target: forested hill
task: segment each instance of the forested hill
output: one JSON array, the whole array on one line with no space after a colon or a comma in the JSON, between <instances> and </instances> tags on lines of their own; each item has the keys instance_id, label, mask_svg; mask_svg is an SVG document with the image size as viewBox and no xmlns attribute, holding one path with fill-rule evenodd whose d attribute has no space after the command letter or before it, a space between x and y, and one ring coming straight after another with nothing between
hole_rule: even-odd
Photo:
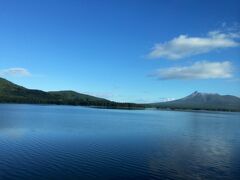
<instances>
[{"instance_id":1,"label":"forested hill","mask_svg":"<svg viewBox=\"0 0 240 180\"><path fill-rule=\"evenodd\" d=\"M0 103L16 103L39 104L50 104L69 105L73 105L94 106L114 108L143 108L143 105L131 103L119 103L107 100L108 99L100 98L96 97L71 91L61 91L47 92L39 90L28 89L24 87L15 84L5 79L1 78L0 79Z\"/></svg>"}]
</instances>

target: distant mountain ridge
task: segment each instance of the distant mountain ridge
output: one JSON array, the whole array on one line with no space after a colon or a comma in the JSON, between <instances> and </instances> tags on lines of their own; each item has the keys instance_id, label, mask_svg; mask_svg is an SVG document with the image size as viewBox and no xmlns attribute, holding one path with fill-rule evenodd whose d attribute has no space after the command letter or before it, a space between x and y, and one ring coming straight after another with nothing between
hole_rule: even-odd
<instances>
[{"instance_id":1,"label":"distant mountain ridge","mask_svg":"<svg viewBox=\"0 0 240 180\"><path fill-rule=\"evenodd\" d=\"M39 90L28 89L24 87L15 84L5 79L0 78L0 103L10 103L45 104L73 105L93 106L111 108L126 108L135 109L150 108L169 109L176 110L174 109L185 110L204 110L227 111L240 111L240 98L235 96L227 95L223 95L207 93L201 93L196 91L188 96L181 99L165 102L147 104L125 103L120 103L97 97L68 90L66 91L53 91L47 92Z\"/></svg>"},{"instance_id":2,"label":"distant mountain ridge","mask_svg":"<svg viewBox=\"0 0 240 180\"><path fill-rule=\"evenodd\" d=\"M240 111L240 98L230 95L222 95L210 93L203 93L195 91L195 92L181 99L160 103L155 103L155 106L159 108L184 109L207 110L214 110L233 111Z\"/></svg>"}]
</instances>

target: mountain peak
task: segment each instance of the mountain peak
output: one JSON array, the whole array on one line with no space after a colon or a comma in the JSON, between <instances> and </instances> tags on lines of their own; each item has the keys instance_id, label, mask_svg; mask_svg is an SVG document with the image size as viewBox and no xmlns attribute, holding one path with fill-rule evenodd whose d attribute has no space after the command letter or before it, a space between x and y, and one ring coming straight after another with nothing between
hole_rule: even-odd
<instances>
[{"instance_id":1,"label":"mountain peak","mask_svg":"<svg viewBox=\"0 0 240 180\"><path fill-rule=\"evenodd\" d=\"M184 99L190 99L196 97L201 97L207 94L208 93L203 93L196 91L193 92L193 93L185 97Z\"/></svg>"},{"instance_id":2,"label":"mountain peak","mask_svg":"<svg viewBox=\"0 0 240 180\"><path fill-rule=\"evenodd\" d=\"M235 110L239 111L240 107L240 98L234 96L226 95L222 95L215 93L204 93L196 91L191 94L181 99L180 99L173 101L167 102L168 105L175 108L198 109L225 110Z\"/></svg>"},{"instance_id":3,"label":"mountain peak","mask_svg":"<svg viewBox=\"0 0 240 180\"><path fill-rule=\"evenodd\" d=\"M199 96L203 96L216 95L220 95L216 93L206 93L195 91L193 93L188 96L189 97Z\"/></svg>"},{"instance_id":4,"label":"mountain peak","mask_svg":"<svg viewBox=\"0 0 240 180\"><path fill-rule=\"evenodd\" d=\"M196 91L195 91L190 95L194 95L201 94L200 92Z\"/></svg>"}]
</instances>

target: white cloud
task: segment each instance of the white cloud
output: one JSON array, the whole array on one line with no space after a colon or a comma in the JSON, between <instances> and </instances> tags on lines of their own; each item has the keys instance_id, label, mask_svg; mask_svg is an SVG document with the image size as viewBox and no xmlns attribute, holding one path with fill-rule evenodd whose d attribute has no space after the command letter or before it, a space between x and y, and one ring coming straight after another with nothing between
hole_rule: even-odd
<instances>
[{"instance_id":1,"label":"white cloud","mask_svg":"<svg viewBox=\"0 0 240 180\"><path fill-rule=\"evenodd\" d=\"M19 68L19 67L17 68L12 68L0 70L0 75L3 76L22 76L20 77L26 76L30 76L31 74L28 70L24 68Z\"/></svg>"},{"instance_id":2,"label":"white cloud","mask_svg":"<svg viewBox=\"0 0 240 180\"><path fill-rule=\"evenodd\" d=\"M217 62L199 61L201 62L197 62L190 66L174 67L160 69L156 71L157 72L152 75L160 79L207 79L226 78L230 78L232 77L233 69L232 64L228 61L221 62Z\"/></svg>"},{"instance_id":3,"label":"white cloud","mask_svg":"<svg viewBox=\"0 0 240 180\"><path fill-rule=\"evenodd\" d=\"M239 31L229 32L216 31L212 31L208 33L206 37L190 37L186 35L181 35L169 41L162 43L156 44L151 51L148 56L150 58L160 58L175 59L179 59L195 55L209 52L214 50L233 47L239 46L240 44L240 43L236 40L240 38L240 33Z\"/></svg>"},{"instance_id":4,"label":"white cloud","mask_svg":"<svg viewBox=\"0 0 240 180\"><path fill-rule=\"evenodd\" d=\"M175 98L162 98L158 101L161 102L166 102L176 100Z\"/></svg>"}]
</instances>

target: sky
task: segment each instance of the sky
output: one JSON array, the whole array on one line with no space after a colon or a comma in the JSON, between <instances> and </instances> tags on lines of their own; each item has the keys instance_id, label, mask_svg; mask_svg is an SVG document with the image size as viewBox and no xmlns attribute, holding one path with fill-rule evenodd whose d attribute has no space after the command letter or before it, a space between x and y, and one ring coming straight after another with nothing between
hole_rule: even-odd
<instances>
[{"instance_id":1,"label":"sky","mask_svg":"<svg viewBox=\"0 0 240 180\"><path fill-rule=\"evenodd\" d=\"M195 91L240 96L240 0L234 0L134 0L41 0L0 0L0 76L20 85L33 89L40 89L45 91L60 90L70 90L106 98L111 100L123 102L157 102L180 98L188 95Z\"/></svg>"}]
</instances>

